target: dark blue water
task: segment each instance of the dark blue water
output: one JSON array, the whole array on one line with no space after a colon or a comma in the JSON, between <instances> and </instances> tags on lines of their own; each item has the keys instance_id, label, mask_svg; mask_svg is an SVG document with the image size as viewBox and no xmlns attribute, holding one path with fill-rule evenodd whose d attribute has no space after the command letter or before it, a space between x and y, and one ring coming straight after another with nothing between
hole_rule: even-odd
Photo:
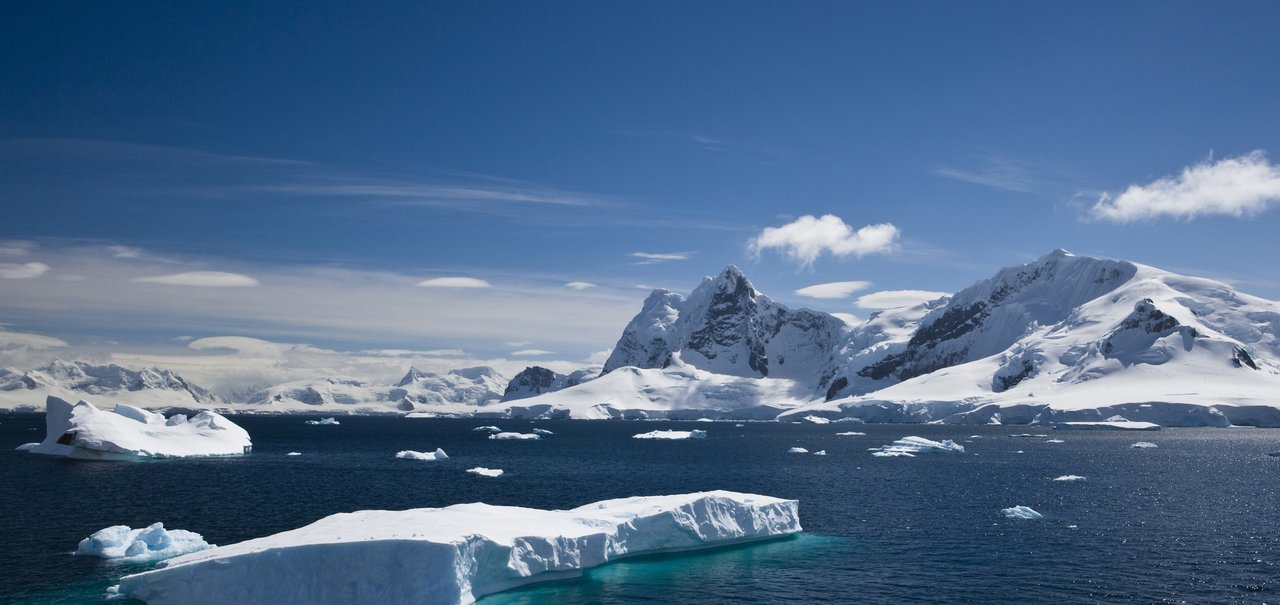
<instances>
[{"instance_id":1,"label":"dark blue water","mask_svg":"<svg viewBox=\"0 0 1280 605\"><path fill-rule=\"evenodd\" d=\"M142 569L69 555L81 538L112 524L142 526L156 521L201 533L212 543L229 543L301 526L331 513L371 508L398 509L473 501L561 509L613 497L726 489L799 499L805 534L794 539L688 555L642 558L594 569L580 579L550 583L491 597L481 603L795 602L862 603L1191 602L1280 603L1280 459L1264 455L1280 449L1280 431L1256 429L1171 429L1156 433L1048 432L1065 443L1010 436L1028 428L897 425L825 425L615 422L497 422L505 429L549 428L557 434L541 441L492 441L469 430L485 421L343 418L337 427L306 426L297 417L236 417L254 438L254 454L238 458L125 463L64 461L11 451L14 446L43 436L42 415L0 415L0 603L96 603L118 576ZM965 455L934 454L913 458L874 458L865 450L907 435L964 440L975 433ZM635 433L664 428L709 430L705 441L660 442L629 439ZM440 446L453 458L443 462L418 462L393 459L400 449L432 450ZM1002 520L997 511L1021 503L1046 515L1041 521ZM474 477L462 471L475 465L507 470L499 479ZM829 452L826 457L785 453L792 445ZM1085 475L1085 482L1052 482L1063 474ZM1138 440L1157 442L1159 449L1131 449ZM835 437L846 430L865 431L866 437Z\"/></svg>"}]
</instances>

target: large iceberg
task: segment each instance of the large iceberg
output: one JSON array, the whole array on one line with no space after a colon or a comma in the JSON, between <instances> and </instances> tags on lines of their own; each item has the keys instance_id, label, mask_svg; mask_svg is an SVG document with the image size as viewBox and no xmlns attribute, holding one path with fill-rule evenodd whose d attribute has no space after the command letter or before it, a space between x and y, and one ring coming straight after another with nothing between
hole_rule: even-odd
<instances>
[{"instance_id":1,"label":"large iceberg","mask_svg":"<svg viewBox=\"0 0 1280 605\"><path fill-rule=\"evenodd\" d=\"M50 396L46 403L46 437L43 442L23 445L19 448L34 453L95 460L125 460L143 457L173 457L233 455L249 453L252 446L249 435L244 429L217 413L205 410L190 418L177 413L166 419L163 415L120 403L111 411L103 411L85 400L73 405L62 399Z\"/></svg>"},{"instance_id":2,"label":"large iceberg","mask_svg":"<svg viewBox=\"0 0 1280 605\"><path fill-rule=\"evenodd\" d=\"M676 430L655 430L649 432L633 435L632 439L667 440L676 440L705 439L707 434L705 430L678 431Z\"/></svg>"},{"instance_id":3,"label":"large iceberg","mask_svg":"<svg viewBox=\"0 0 1280 605\"><path fill-rule=\"evenodd\" d=\"M478 503L400 511L364 511L332 515L302 528L171 559L162 568L121 578L119 592L152 605L323 604L371 603L466 604L480 597L530 583L578 576L585 569L633 555L691 550L767 539L799 532L798 501L726 491L605 500L562 512Z\"/></svg>"},{"instance_id":4,"label":"large iceberg","mask_svg":"<svg viewBox=\"0 0 1280 605\"><path fill-rule=\"evenodd\" d=\"M533 433L503 432L488 435L490 440L537 440L541 438L541 434Z\"/></svg>"},{"instance_id":5,"label":"large iceberg","mask_svg":"<svg viewBox=\"0 0 1280 605\"><path fill-rule=\"evenodd\" d=\"M444 460L449 458L445 451L438 447L434 452L424 452L409 450L400 451L394 456L398 459L404 459L424 461L429 461Z\"/></svg>"},{"instance_id":6,"label":"large iceberg","mask_svg":"<svg viewBox=\"0 0 1280 605\"><path fill-rule=\"evenodd\" d=\"M214 547L206 542L200 534L180 529L166 530L162 523L157 522L145 528L135 529L123 525L107 527L80 541L75 552L76 555L91 556L108 559L120 559L132 562L156 561Z\"/></svg>"},{"instance_id":7,"label":"large iceberg","mask_svg":"<svg viewBox=\"0 0 1280 605\"><path fill-rule=\"evenodd\" d=\"M938 452L952 452L963 453L965 448L951 440L936 441L916 436L907 436L888 445L870 449L876 457L914 457L917 453Z\"/></svg>"}]
</instances>

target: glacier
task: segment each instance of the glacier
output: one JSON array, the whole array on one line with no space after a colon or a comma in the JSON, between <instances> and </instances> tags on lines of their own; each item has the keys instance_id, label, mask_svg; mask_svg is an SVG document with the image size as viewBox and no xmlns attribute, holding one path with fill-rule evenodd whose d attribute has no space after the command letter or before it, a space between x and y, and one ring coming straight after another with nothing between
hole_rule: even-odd
<instances>
[{"instance_id":1,"label":"glacier","mask_svg":"<svg viewBox=\"0 0 1280 605\"><path fill-rule=\"evenodd\" d=\"M122 577L119 593L152 605L323 604L372 603L467 604L483 596L535 582L579 576L583 570L630 556L692 550L776 538L801 532L797 501L723 490L687 494L624 498L598 502L567 510L544 510L477 503L399 511L370 510L332 515L298 529L172 558L158 569Z\"/></svg>"},{"instance_id":2,"label":"glacier","mask_svg":"<svg viewBox=\"0 0 1280 605\"><path fill-rule=\"evenodd\" d=\"M79 542L74 555L89 556L107 559L114 559L131 562L146 562L162 560L214 547L206 542L200 534L180 529L165 530L163 523L158 522L144 528L135 529L122 525L108 527L98 531Z\"/></svg>"},{"instance_id":3,"label":"glacier","mask_svg":"<svg viewBox=\"0 0 1280 605\"><path fill-rule=\"evenodd\" d=\"M213 411L204 411L192 417L176 414L169 417L119 403L112 411L105 411L84 400L74 404L50 395L46 403L46 437L41 443L25 444L19 448L33 453L92 460L128 460L150 457L223 456L249 453L252 446L250 436L244 429Z\"/></svg>"}]
</instances>

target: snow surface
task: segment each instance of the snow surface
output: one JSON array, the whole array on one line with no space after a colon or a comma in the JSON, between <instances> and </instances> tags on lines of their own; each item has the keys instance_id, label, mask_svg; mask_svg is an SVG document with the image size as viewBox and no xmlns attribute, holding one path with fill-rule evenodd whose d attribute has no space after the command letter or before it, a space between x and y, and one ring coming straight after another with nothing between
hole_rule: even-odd
<instances>
[{"instance_id":1,"label":"snow surface","mask_svg":"<svg viewBox=\"0 0 1280 605\"><path fill-rule=\"evenodd\" d=\"M166 530L162 523L157 522L145 528L135 529L122 525L107 527L80 541L75 552L78 555L138 562L158 561L210 548L214 546L206 542L200 534L180 529Z\"/></svg>"},{"instance_id":2,"label":"snow surface","mask_svg":"<svg viewBox=\"0 0 1280 605\"><path fill-rule=\"evenodd\" d=\"M28 452L80 459L125 460L147 457L178 457L236 455L248 453L252 445L248 432L215 412L204 411L190 418L182 414L175 414L167 418L159 414L119 403L112 412L104 411L83 400L74 405L62 399L50 396L46 403L46 438L38 444L21 446Z\"/></svg>"},{"instance_id":3,"label":"snow surface","mask_svg":"<svg viewBox=\"0 0 1280 605\"><path fill-rule=\"evenodd\" d=\"M909 436L896 440L891 444L882 446L878 448L870 448L874 456L881 457L913 457L918 453L941 452L950 452L961 453L965 451L964 447L951 440L936 441L916 436Z\"/></svg>"},{"instance_id":4,"label":"snow surface","mask_svg":"<svg viewBox=\"0 0 1280 605\"><path fill-rule=\"evenodd\" d=\"M317 420L309 420L305 421L305 424L310 425L331 426L338 425L341 423L332 417L328 417Z\"/></svg>"},{"instance_id":5,"label":"snow surface","mask_svg":"<svg viewBox=\"0 0 1280 605\"><path fill-rule=\"evenodd\" d=\"M1043 518L1043 515L1029 507L1020 505L1003 509L1000 512L1003 517L1012 519L1035 520Z\"/></svg>"},{"instance_id":6,"label":"snow surface","mask_svg":"<svg viewBox=\"0 0 1280 605\"><path fill-rule=\"evenodd\" d=\"M1053 479L1053 481L1060 481L1064 482L1077 481L1084 481L1087 477L1076 475L1063 475Z\"/></svg>"},{"instance_id":7,"label":"snow surface","mask_svg":"<svg viewBox=\"0 0 1280 605\"><path fill-rule=\"evenodd\" d=\"M475 467L466 470L466 472L480 476L495 478L503 475L505 470L499 469L491 469L483 467Z\"/></svg>"},{"instance_id":8,"label":"snow surface","mask_svg":"<svg viewBox=\"0 0 1280 605\"><path fill-rule=\"evenodd\" d=\"M672 440L706 439L707 432L703 430L682 431L672 430L655 430L650 432L633 435L633 439Z\"/></svg>"},{"instance_id":9,"label":"snow surface","mask_svg":"<svg viewBox=\"0 0 1280 605\"><path fill-rule=\"evenodd\" d=\"M449 457L443 449L438 448L433 452L423 452L408 450L398 452L395 457L399 459L403 459L423 461L432 461L448 459Z\"/></svg>"},{"instance_id":10,"label":"snow surface","mask_svg":"<svg viewBox=\"0 0 1280 605\"><path fill-rule=\"evenodd\" d=\"M123 403L142 408L182 407L187 408L202 408L225 403L221 398L208 390L192 383L170 370L151 368L133 370L116 365L96 365L80 361L55 360L46 366L23 371L0 367L0 409L25 409L38 410L41 402L52 396L67 400L77 400L91 396L93 400Z\"/></svg>"},{"instance_id":11,"label":"snow surface","mask_svg":"<svg viewBox=\"0 0 1280 605\"><path fill-rule=\"evenodd\" d=\"M492 440L537 440L541 438L541 435L533 433L501 432L499 433L491 434L488 438Z\"/></svg>"},{"instance_id":12,"label":"snow surface","mask_svg":"<svg viewBox=\"0 0 1280 605\"><path fill-rule=\"evenodd\" d=\"M404 603L423 605L469 603L482 596L534 582L578 576L585 569L634 555L682 551L768 539L800 532L797 501L724 491L608 500L561 512L477 503L399 511L360 511L329 516L302 528L170 559L162 568L121 578L119 593L156 605L181 605Z\"/></svg>"}]
</instances>

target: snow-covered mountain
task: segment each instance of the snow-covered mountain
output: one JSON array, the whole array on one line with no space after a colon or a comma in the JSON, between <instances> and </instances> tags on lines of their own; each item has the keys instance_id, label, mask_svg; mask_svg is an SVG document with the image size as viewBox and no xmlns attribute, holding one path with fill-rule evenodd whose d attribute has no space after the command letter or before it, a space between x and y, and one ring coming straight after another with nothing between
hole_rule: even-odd
<instances>
[{"instance_id":1,"label":"snow-covered mountain","mask_svg":"<svg viewBox=\"0 0 1280 605\"><path fill-rule=\"evenodd\" d=\"M844 329L844 322L830 315L806 309L791 310L759 292L736 266L728 266L719 276L706 278L687 298L667 290L655 290L647 298L640 313L628 324L603 369L604 375L624 366L658 369L668 366L676 353L687 364L712 373L749 378L784 378L816 386Z\"/></svg>"},{"instance_id":2,"label":"snow-covered mountain","mask_svg":"<svg viewBox=\"0 0 1280 605\"><path fill-rule=\"evenodd\" d=\"M206 389L191 383L172 371L154 368L132 370L116 365L95 365L80 361L55 360L48 365L40 368L24 371L0 367L0 408L12 409L21 408L42 409L46 398L50 395L73 401L90 396L97 402L124 403L141 407L205 407L226 404L220 397Z\"/></svg>"},{"instance_id":3,"label":"snow-covered mountain","mask_svg":"<svg viewBox=\"0 0 1280 605\"><path fill-rule=\"evenodd\" d=\"M480 366L439 373L411 368L396 385L377 384L357 378L343 377L288 382L263 389L248 399L248 405L261 411L280 412L322 412L379 413L420 411L436 406L462 406L462 410L499 402L507 386L507 380L492 367Z\"/></svg>"},{"instance_id":4,"label":"snow-covered mountain","mask_svg":"<svg viewBox=\"0 0 1280 605\"><path fill-rule=\"evenodd\" d=\"M600 372L599 367L582 369L566 374L561 374L540 366L531 366L518 373L507 385L501 398L502 402L528 398L542 394L562 390L596 378Z\"/></svg>"}]
</instances>

